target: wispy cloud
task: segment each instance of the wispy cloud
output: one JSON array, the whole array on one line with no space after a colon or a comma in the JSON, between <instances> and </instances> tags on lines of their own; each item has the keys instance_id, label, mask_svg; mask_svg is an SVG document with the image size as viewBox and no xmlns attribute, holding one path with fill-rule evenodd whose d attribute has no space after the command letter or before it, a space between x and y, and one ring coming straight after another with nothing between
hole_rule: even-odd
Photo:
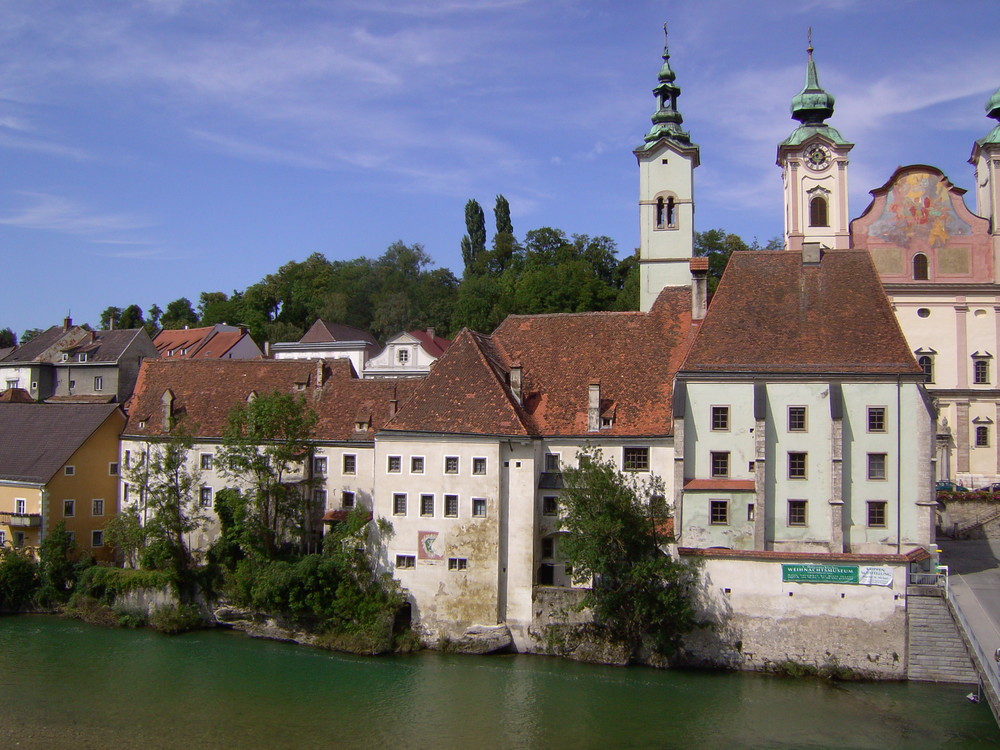
<instances>
[{"instance_id":1,"label":"wispy cloud","mask_svg":"<svg viewBox=\"0 0 1000 750\"><path fill-rule=\"evenodd\" d=\"M147 228L152 225L148 219L134 215L124 214L100 213L72 200L51 194L22 191L17 191L18 195L25 199L27 205L0 215L0 225L88 237L105 233L112 233Z\"/></svg>"}]
</instances>

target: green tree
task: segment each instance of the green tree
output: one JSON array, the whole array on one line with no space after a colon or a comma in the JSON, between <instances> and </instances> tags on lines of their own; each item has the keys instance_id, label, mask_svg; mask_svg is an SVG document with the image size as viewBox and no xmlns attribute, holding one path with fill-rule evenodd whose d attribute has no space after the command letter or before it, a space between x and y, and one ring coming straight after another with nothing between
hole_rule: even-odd
<instances>
[{"instance_id":1,"label":"green tree","mask_svg":"<svg viewBox=\"0 0 1000 750\"><path fill-rule=\"evenodd\" d=\"M252 550L272 555L291 532L303 526L305 508L307 501L302 492L302 482L294 476L295 470L307 463L311 456L312 447L311 440L317 420L317 414L307 406L304 398L276 391L258 397L231 410L217 457L220 471L244 486L243 498L247 504L246 519Z\"/></svg>"},{"instance_id":2,"label":"green tree","mask_svg":"<svg viewBox=\"0 0 1000 750\"><path fill-rule=\"evenodd\" d=\"M139 306L133 304L125 308L121 312L121 316L115 327L118 329L135 329L143 327L145 323L142 310Z\"/></svg>"},{"instance_id":3,"label":"green tree","mask_svg":"<svg viewBox=\"0 0 1000 750\"><path fill-rule=\"evenodd\" d=\"M161 324L164 329L180 329L197 325L198 321L198 317L189 299L183 297L168 303L165 311L162 316Z\"/></svg>"},{"instance_id":4,"label":"green tree","mask_svg":"<svg viewBox=\"0 0 1000 750\"><path fill-rule=\"evenodd\" d=\"M106 544L113 549L116 556L123 565L132 568L139 567L139 556L146 542L146 530L142 525L138 512L134 506L128 506L109 520L105 528L104 539Z\"/></svg>"},{"instance_id":5,"label":"green tree","mask_svg":"<svg viewBox=\"0 0 1000 750\"><path fill-rule=\"evenodd\" d=\"M7 348L17 346L17 337L14 331L9 327L0 330L0 348Z\"/></svg>"},{"instance_id":6,"label":"green tree","mask_svg":"<svg viewBox=\"0 0 1000 750\"><path fill-rule=\"evenodd\" d=\"M147 443L143 457L125 472L129 482L139 493L144 530L144 546L141 556L142 567L168 570L179 573L189 570L193 560L185 537L203 526L206 520L200 504L200 469L189 461L192 439L176 425L164 441Z\"/></svg>"},{"instance_id":7,"label":"green tree","mask_svg":"<svg viewBox=\"0 0 1000 750\"><path fill-rule=\"evenodd\" d=\"M39 570L40 586L37 599L43 604L49 605L66 601L76 582L76 567L73 560L76 544L71 534L66 530L65 521L61 522L45 536L41 543L39 551Z\"/></svg>"},{"instance_id":8,"label":"green tree","mask_svg":"<svg viewBox=\"0 0 1000 750\"><path fill-rule=\"evenodd\" d=\"M465 205L465 220L467 233L462 240L462 256L466 273L480 273L480 261L486 247L485 214L480 204L475 199L470 199Z\"/></svg>"},{"instance_id":9,"label":"green tree","mask_svg":"<svg viewBox=\"0 0 1000 750\"><path fill-rule=\"evenodd\" d=\"M153 303L148 310L148 319L146 320L145 327L147 334L149 334L152 339L160 329L160 321L163 311L156 303Z\"/></svg>"},{"instance_id":10,"label":"green tree","mask_svg":"<svg viewBox=\"0 0 1000 750\"><path fill-rule=\"evenodd\" d=\"M120 322L122 315L122 309L114 306L109 306L102 311L99 322L100 330L109 330L113 324L115 328L121 328Z\"/></svg>"},{"instance_id":11,"label":"green tree","mask_svg":"<svg viewBox=\"0 0 1000 750\"><path fill-rule=\"evenodd\" d=\"M578 467L564 470L565 489L560 499L564 512L559 521L560 530L566 532L559 545L560 554L572 564L575 584L591 583L580 607L592 610L595 625L610 639L626 644L634 655L644 645L659 653L669 655L675 652L683 635L694 627L695 621L689 593L689 568L671 558L663 547L669 541L662 531L667 514L662 480L656 477L643 481L619 471L613 463L604 460L599 450L588 448L578 453Z\"/></svg>"},{"instance_id":12,"label":"green tree","mask_svg":"<svg viewBox=\"0 0 1000 750\"><path fill-rule=\"evenodd\" d=\"M8 547L0 547L0 611L12 611L17 610L28 604L37 591L39 583L38 570L38 565L31 553L27 550Z\"/></svg>"}]
</instances>

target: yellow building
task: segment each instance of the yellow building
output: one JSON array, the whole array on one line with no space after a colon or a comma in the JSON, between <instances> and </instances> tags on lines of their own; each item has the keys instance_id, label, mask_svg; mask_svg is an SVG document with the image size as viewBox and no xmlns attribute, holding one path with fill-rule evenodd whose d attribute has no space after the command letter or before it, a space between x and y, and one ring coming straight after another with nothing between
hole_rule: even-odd
<instances>
[{"instance_id":1,"label":"yellow building","mask_svg":"<svg viewBox=\"0 0 1000 750\"><path fill-rule=\"evenodd\" d=\"M35 548L62 521L73 535L80 554L93 554L97 560L111 560L111 551L104 543L104 527L117 512L118 442L126 417L115 404L68 404L0 403L0 546Z\"/></svg>"}]
</instances>

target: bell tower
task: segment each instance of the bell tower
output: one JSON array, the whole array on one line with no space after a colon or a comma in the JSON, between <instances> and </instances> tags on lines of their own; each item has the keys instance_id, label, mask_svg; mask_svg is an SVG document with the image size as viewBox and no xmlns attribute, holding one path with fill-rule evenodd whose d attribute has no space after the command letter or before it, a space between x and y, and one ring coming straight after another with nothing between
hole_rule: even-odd
<instances>
[{"instance_id":1,"label":"bell tower","mask_svg":"<svg viewBox=\"0 0 1000 750\"><path fill-rule=\"evenodd\" d=\"M825 123L834 111L834 98L820 87L813 51L810 28L805 86L792 100L791 116L801 124L777 148L777 164L781 167L784 186L785 249L800 251L804 242L817 242L829 248L846 249L850 246L847 182L848 153L854 145L843 138L838 131Z\"/></svg>"},{"instance_id":2,"label":"bell tower","mask_svg":"<svg viewBox=\"0 0 1000 750\"><path fill-rule=\"evenodd\" d=\"M998 269L1000 261L1000 123L987 134L975 142L969 162L975 166L976 192L976 214L990 220L994 259L994 269ZM988 117L1000 121L1000 88L987 101L985 107Z\"/></svg>"},{"instance_id":3,"label":"bell tower","mask_svg":"<svg viewBox=\"0 0 1000 750\"><path fill-rule=\"evenodd\" d=\"M691 142L689 134L681 128L683 119L676 106L681 89L675 83L676 76L669 63L670 56L666 39L667 27L664 23L664 47L658 81L653 91L658 107L652 116L652 127L634 153L638 161L640 177L639 201L640 229L639 265L640 281L640 310L648 311L663 288L670 286L691 286L689 262L693 254L693 171L700 163L699 147Z\"/></svg>"}]
</instances>

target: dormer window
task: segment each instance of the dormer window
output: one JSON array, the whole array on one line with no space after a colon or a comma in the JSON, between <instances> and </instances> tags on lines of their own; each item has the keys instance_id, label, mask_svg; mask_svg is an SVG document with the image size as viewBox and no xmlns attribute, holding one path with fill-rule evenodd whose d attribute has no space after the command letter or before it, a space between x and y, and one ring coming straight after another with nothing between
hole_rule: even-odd
<instances>
[{"instance_id":1,"label":"dormer window","mask_svg":"<svg viewBox=\"0 0 1000 750\"><path fill-rule=\"evenodd\" d=\"M78 356L78 361L81 362L87 362L88 355L85 353L80 353Z\"/></svg>"},{"instance_id":2,"label":"dormer window","mask_svg":"<svg viewBox=\"0 0 1000 750\"><path fill-rule=\"evenodd\" d=\"M69 360L69 354L65 352L61 354L61 361L65 362Z\"/></svg>"},{"instance_id":3,"label":"dormer window","mask_svg":"<svg viewBox=\"0 0 1000 750\"><path fill-rule=\"evenodd\" d=\"M407 364L409 360L409 351L406 349L397 349L397 362L402 365Z\"/></svg>"}]
</instances>

